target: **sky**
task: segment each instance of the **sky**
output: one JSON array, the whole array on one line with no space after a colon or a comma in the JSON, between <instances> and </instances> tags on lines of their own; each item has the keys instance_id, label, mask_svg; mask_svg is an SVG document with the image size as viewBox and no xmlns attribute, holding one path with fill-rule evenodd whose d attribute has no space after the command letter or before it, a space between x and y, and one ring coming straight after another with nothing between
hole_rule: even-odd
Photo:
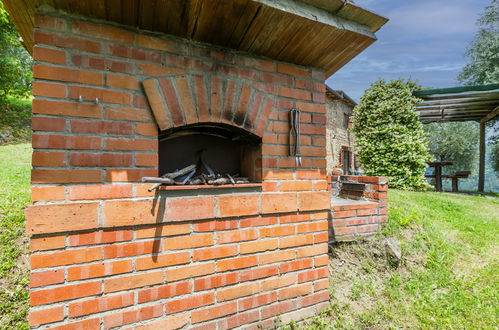
<instances>
[{"instance_id":1,"label":"sky","mask_svg":"<svg viewBox=\"0 0 499 330\"><path fill-rule=\"evenodd\" d=\"M326 80L327 85L334 89L342 90L357 102L365 90L375 81L379 78L389 80L402 78L415 80L424 87L433 88L455 87L460 85L456 78L467 62L464 55L478 29L476 25L476 21L490 0L355 0L357 5L386 17L390 20L376 33L378 40L363 52Z\"/></svg>"}]
</instances>

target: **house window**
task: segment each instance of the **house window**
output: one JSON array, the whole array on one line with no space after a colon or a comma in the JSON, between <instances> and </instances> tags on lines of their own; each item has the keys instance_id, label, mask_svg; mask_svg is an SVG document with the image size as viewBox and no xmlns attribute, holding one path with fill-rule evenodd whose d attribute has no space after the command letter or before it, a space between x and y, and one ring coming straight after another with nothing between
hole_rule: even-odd
<instances>
[{"instance_id":1,"label":"house window","mask_svg":"<svg viewBox=\"0 0 499 330\"><path fill-rule=\"evenodd\" d=\"M350 118L349 114L345 113L343 115L343 127L344 129L348 129L349 126L349 122Z\"/></svg>"}]
</instances>

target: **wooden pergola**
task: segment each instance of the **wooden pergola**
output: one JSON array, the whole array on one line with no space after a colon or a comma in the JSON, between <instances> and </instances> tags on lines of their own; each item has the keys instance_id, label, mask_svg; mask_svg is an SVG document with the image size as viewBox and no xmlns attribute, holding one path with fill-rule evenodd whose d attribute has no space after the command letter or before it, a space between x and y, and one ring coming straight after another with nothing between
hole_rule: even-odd
<instances>
[{"instance_id":1,"label":"wooden pergola","mask_svg":"<svg viewBox=\"0 0 499 330\"><path fill-rule=\"evenodd\" d=\"M480 138L479 175L478 192L484 192L485 166L485 127L486 123L499 115L499 84L468 86L438 89L421 90L413 93L413 95L424 100L416 106L416 111L419 113L420 119L423 123L453 121L478 121L480 124Z\"/></svg>"}]
</instances>

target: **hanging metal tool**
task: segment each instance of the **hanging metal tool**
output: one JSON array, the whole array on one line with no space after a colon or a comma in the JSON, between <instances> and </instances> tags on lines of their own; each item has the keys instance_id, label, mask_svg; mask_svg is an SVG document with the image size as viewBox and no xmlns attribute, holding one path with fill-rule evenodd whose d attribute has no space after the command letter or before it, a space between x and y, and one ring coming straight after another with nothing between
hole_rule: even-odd
<instances>
[{"instance_id":1,"label":"hanging metal tool","mask_svg":"<svg viewBox=\"0 0 499 330\"><path fill-rule=\"evenodd\" d=\"M297 109L291 109L290 114L290 122L291 126L290 133L290 156L295 156L295 163L297 167L302 167L302 162L300 150L300 111Z\"/></svg>"}]
</instances>

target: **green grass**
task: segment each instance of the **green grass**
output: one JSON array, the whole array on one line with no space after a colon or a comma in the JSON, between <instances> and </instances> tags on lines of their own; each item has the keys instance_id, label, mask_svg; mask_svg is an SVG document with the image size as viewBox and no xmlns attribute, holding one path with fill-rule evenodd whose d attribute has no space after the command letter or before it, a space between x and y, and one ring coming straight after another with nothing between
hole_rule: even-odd
<instances>
[{"instance_id":1,"label":"green grass","mask_svg":"<svg viewBox=\"0 0 499 330\"><path fill-rule=\"evenodd\" d=\"M30 178L31 146L26 144L0 146L0 279L0 329L28 329L26 318L28 305L28 262L27 258L28 242L24 232L24 208L30 201Z\"/></svg>"},{"instance_id":2,"label":"green grass","mask_svg":"<svg viewBox=\"0 0 499 330\"><path fill-rule=\"evenodd\" d=\"M370 328L379 329L411 328L488 329L497 328L499 312L499 266L497 237L499 233L499 199L494 197L468 196L427 192L407 192L391 190L389 194L389 222L378 236L372 240L336 246L332 265L338 276L333 274L331 281L332 305L327 311L307 322L301 327L315 329L327 329L334 328L349 329ZM392 266L386 261L383 242L386 237L397 238L401 243L403 259L399 267ZM346 260L348 264L338 267L338 260Z\"/></svg>"}]
</instances>

